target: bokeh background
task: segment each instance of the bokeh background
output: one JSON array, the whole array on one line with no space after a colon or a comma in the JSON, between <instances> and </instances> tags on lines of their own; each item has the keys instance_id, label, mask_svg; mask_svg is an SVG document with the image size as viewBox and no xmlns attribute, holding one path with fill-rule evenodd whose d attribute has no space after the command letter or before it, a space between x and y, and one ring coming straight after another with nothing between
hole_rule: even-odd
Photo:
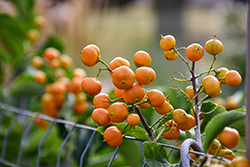
<instances>
[{"instance_id":1,"label":"bokeh background","mask_svg":"<svg viewBox=\"0 0 250 167\"><path fill-rule=\"evenodd\" d=\"M160 34L165 35L171 34L175 37L177 42L176 47L186 47L194 42L204 44L216 34L217 38L223 42L224 48L222 52L217 56L217 60L214 66L215 69L222 67L222 66L239 71L243 79L242 83L236 88L230 87L226 85L222 85L222 94L219 96L224 98L233 95L244 105L244 89L246 50L246 1L242 0L176 0L172 1L162 0L29 0L25 1L21 0L0 0L0 13L9 15L14 18L18 18L21 23L25 23L23 31L28 31L28 25L36 15L43 15L46 19L46 24L39 30L41 35L35 46L43 48L49 37L56 39L63 45L60 51L72 57L74 61L74 66L82 68L86 71L88 76L95 77L102 64L91 67L84 66L80 59L80 52L82 48L89 44L96 44L101 49L101 58L108 63L114 58L118 56L123 57L130 61L132 70L136 69L133 63L133 55L139 50L144 50L151 53L152 61L151 67L156 71L156 80L152 86L146 86L146 90L155 87L165 91L167 87L179 85L183 88L188 85L174 82L170 82L172 75L179 76L176 72L181 72L184 76L189 77L188 70L180 58L175 61L170 61L166 60L159 45L160 38ZM4 25L9 24L3 20L0 23L0 40L1 100L6 100L6 97L14 98L8 95L8 87L11 87L11 77L20 75L29 64L31 57L19 61L19 65L16 66L12 64L17 62L18 46L16 52L12 52L6 45L8 40L4 34ZM124 142L115 164L119 166L142 166L141 144L136 142ZM99 143L103 137L99 136L89 155L90 159L86 160L85 166L107 166L107 163L113 153L114 149ZM72 151L66 152L71 148L75 148L74 159L79 160L79 155L82 150L77 150L76 147L83 148L87 140L83 141L85 136L90 136L90 133L85 131L79 131L80 137L70 143L63 154L65 160L64 165L76 165L77 161L70 159ZM62 139L56 137L57 129L48 141L47 146L51 146L51 142L56 141L52 148L45 153L42 163L46 166L52 166ZM37 146L34 141L39 141L44 133L34 132L24 150L31 158L33 154L37 154L34 150ZM102 72L99 78L103 85L102 92L109 93L114 89L109 73ZM203 71L210 67L213 57L205 52L205 54L201 61L196 63L196 72L198 73ZM12 144L9 149L14 151L8 155L9 159L16 157L15 149L19 147ZM144 113L148 120L152 122L160 115ZM187 107L187 105L177 100L173 101L173 106L178 107ZM30 158L25 162L27 166L34 163L35 159ZM12 58L5 58L7 52L11 54ZM19 140L21 135L16 132L17 137ZM18 39L10 35L11 40ZM1 130L1 142L4 134ZM134 154L128 149L135 149ZM25 43L21 49L23 51L26 45ZM11 121L6 121L8 125ZM53 160L45 159L49 157ZM185 52L181 52L185 56ZM20 32L13 32L13 34ZM201 84L199 80L198 85Z\"/></svg>"}]
</instances>

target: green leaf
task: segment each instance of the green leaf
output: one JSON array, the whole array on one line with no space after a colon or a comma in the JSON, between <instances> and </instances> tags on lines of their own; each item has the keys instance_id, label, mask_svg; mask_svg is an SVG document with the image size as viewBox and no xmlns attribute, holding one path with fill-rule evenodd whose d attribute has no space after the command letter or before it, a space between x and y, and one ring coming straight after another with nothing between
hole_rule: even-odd
<instances>
[{"instance_id":1,"label":"green leaf","mask_svg":"<svg viewBox=\"0 0 250 167\"><path fill-rule=\"evenodd\" d=\"M169 164L167 157L166 148L154 142L144 142L143 148L144 160L147 165L154 167L165 167L170 166L170 162Z\"/></svg>"},{"instance_id":2,"label":"green leaf","mask_svg":"<svg viewBox=\"0 0 250 167\"><path fill-rule=\"evenodd\" d=\"M62 53L64 49L64 45L62 41L55 37L50 37L47 42L44 48L45 49L48 47L53 47L57 49Z\"/></svg>"},{"instance_id":3,"label":"green leaf","mask_svg":"<svg viewBox=\"0 0 250 167\"><path fill-rule=\"evenodd\" d=\"M0 35L3 40L3 42L6 47L10 57L9 56L9 61L14 67L14 68L18 66L18 64L22 58L24 53L24 47L22 42L16 35L11 32L7 31L9 30L3 29L5 30L0 31Z\"/></svg>"},{"instance_id":4,"label":"green leaf","mask_svg":"<svg viewBox=\"0 0 250 167\"><path fill-rule=\"evenodd\" d=\"M22 23L11 16L7 14L0 14L0 20L1 24L0 29L1 32L5 30L6 30L21 39L25 38L26 36L26 31L24 29L23 24L20 24Z\"/></svg>"},{"instance_id":5,"label":"green leaf","mask_svg":"<svg viewBox=\"0 0 250 167\"><path fill-rule=\"evenodd\" d=\"M238 121L230 125L230 127L235 129L239 132L240 136L245 136L245 129L246 121L244 117L243 119L241 119ZM244 110L240 109L236 109L236 111L247 112Z\"/></svg>"},{"instance_id":6,"label":"green leaf","mask_svg":"<svg viewBox=\"0 0 250 167\"><path fill-rule=\"evenodd\" d=\"M202 103L200 111L200 113L210 114L209 113L213 112L213 111L217 106L218 105L210 101Z\"/></svg>"},{"instance_id":7,"label":"green leaf","mask_svg":"<svg viewBox=\"0 0 250 167\"><path fill-rule=\"evenodd\" d=\"M204 111L203 115L204 113L204 118L202 122L201 123L201 128L200 126L201 130L201 133L203 133L208 123L211 119L217 115L222 113L227 112L225 108L221 106L218 106L211 111L212 112L207 112L207 113L206 115ZM206 111L205 107L203 107L203 110ZM211 108L213 107L208 107Z\"/></svg>"},{"instance_id":8,"label":"green leaf","mask_svg":"<svg viewBox=\"0 0 250 167\"><path fill-rule=\"evenodd\" d=\"M10 0L16 5L16 9L17 8L19 13L22 17L23 18L29 17L30 14L32 10L33 4L33 0L24 0L26 1L18 0Z\"/></svg>"},{"instance_id":9,"label":"green leaf","mask_svg":"<svg viewBox=\"0 0 250 167\"><path fill-rule=\"evenodd\" d=\"M207 151L211 143L224 128L225 127L230 125L244 118L246 114L247 113L243 112L234 110L229 112L225 112L221 114L220 114L213 118L211 120L206 127L205 131L206 137L205 135L205 140L203 146L204 152L208 152Z\"/></svg>"},{"instance_id":10,"label":"green leaf","mask_svg":"<svg viewBox=\"0 0 250 167\"><path fill-rule=\"evenodd\" d=\"M141 140L149 140L149 138L145 130L142 128L138 126L133 127L131 126L127 126L128 125L127 123L114 123L110 124L106 126L102 126L97 128L97 132L98 131L103 135L104 132L106 128L113 125L118 127L118 129L123 130L126 126L128 127L124 130L124 135L131 136Z\"/></svg>"},{"instance_id":11,"label":"green leaf","mask_svg":"<svg viewBox=\"0 0 250 167\"><path fill-rule=\"evenodd\" d=\"M26 75L23 76L19 78L11 85L10 90L11 94L15 96L30 95L39 95L39 96L43 94L44 92L44 86L37 83L33 80L32 76Z\"/></svg>"}]
</instances>

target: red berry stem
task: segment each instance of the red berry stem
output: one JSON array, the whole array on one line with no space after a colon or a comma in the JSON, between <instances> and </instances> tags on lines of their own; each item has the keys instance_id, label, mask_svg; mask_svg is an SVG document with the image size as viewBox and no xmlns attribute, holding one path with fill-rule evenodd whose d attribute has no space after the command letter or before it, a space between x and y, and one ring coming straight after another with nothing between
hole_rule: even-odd
<instances>
[{"instance_id":1,"label":"red berry stem","mask_svg":"<svg viewBox=\"0 0 250 167\"><path fill-rule=\"evenodd\" d=\"M149 136L150 141L154 141L155 139L150 127L149 126L146 121L140 110L138 106L135 106L135 109L140 118L141 122L143 125Z\"/></svg>"},{"instance_id":2,"label":"red berry stem","mask_svg":"<svg viewBox=\"0 0 250 167\"><path fill-rule=\"evenodd\" d=\"M195 130L196 140L199 146L202 148L202 143L201 139L200 126L199 114L198 101L198 96L196 96L194 100L195 104L194 107L195 105L195 122L196 126ZM196 78L194 70L195 68L195 62L193 62L192 65L192 70L190 71L192 76L191 80L192 82L194 94L195 95L197 94L196 87Z\"/></svg>"}]
</instances>

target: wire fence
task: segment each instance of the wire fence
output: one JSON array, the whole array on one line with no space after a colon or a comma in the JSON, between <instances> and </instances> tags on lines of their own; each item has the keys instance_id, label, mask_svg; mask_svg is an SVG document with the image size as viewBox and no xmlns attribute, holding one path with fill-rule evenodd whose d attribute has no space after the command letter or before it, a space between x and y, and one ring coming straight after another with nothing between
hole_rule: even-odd
<instances>
[{"instance_id":1,"label":"wire fence","mask_svg":"<svg viewBox=\"0 0 250 167\"><path fill-rule=\"evenodd\" d=\"M71 127L69 131L63 141L58 151L56 167L60 167L60 159L61 153L65 145L69 139L75 129L79 128L87 130L92 131L92 133L80 157L79 167L84 167L83 160L95 136L98 131L94 128L89 126L79 124L69 121L50 117L46 115L35 113L31 111L19 108L0 102L0 108L3 110L0 114L0 128L1 130L2 122L3 118L7 115L8 112L12 112L15 113L14 119L12 121L10 125L6 131L4 135L1 154L0 161L0 167L4 165L15 167L21 167L22 156L23 152L24 141L28 136L34 124L36 118L41 118L45 120L50 121L50 124L45 133L38 146L37 152L36 167L42 166L40 164L41 151L43 144L51 131L52 127L57 123L60 123ZM34 118L28 125L21 137L18 153L17 162L11 162L6 160L5 158L7 146L11 132L15 124L17 123L18 119L21 115ZM120 147L119 145L115 150L109 162L108 166L110 167L116 156ZM180 148L178 147L161 143L156 143L166 147L173 149L180 150ZM131 140L135 140L141 142L145 142L145 140L136 139L135 137L127 136L122 136L126 139ZM207 154L199 152L190 150L189 152L195 154L199 156L204 156ZM144 161L143 166L146 166L146 163ZM224 157L220 159L225 160Z\"/></svg>"}]
</instances>

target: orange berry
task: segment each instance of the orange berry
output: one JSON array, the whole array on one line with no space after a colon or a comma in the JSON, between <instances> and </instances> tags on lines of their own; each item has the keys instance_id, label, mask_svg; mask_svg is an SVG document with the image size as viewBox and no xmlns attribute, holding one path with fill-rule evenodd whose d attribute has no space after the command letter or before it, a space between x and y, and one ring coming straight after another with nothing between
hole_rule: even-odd
<instances>
[{"instance_id":1,"label":"orange berry","mask_svg":"<svg viewBox=\"0 0 250 167\"><path fill-rule=\"evenodd\" d=\"M222 144L223 145L230 149L233 148L235 148L238 144L240 140L240 136L238 131L236 129L228 127L225 127L222 131L218 136L218 138Z\"/></svg>"},{"instance_id":2,"label":"orange berry","mask_svg":"<svg viewBox=\"0 0 250 167\"><path fill-rule=\"evenodd\" d=\"M46 48L43 53L43 56L46 61L50 61L54 59L59 57L60 55L59 49L58 51L56 48L50 47L48 48Z\"/></svg>"},{"instance_id":3,"label":"orange berry","mask_svg":"<svg viewBox=\"0 0 250 167\"><path fill-rule=\"evenodd\" d=\"M123 91L125 90L119 89L116 87L115 86L114 93L114 94L116 98L120 98L123 97ZM122 99L124 98L120 99L120 101L125 101Z\"/></svg>"},{"instance_id":4,"label":"orange berry","mask_svg":"<svg viewBox=\"0 0 250 167\"><path fill-rule=\"evenodd\" d=\"M177 139L180 135L180 131L177 124L172 120L167 121L164 125L164 126L169 127L168 131L167 131L162 134L162 138L163 137L166 139L170 140Z\"/></svg>"},{"instance_id":5,"label":"orange berry","mask_svg":"<svg viewBox=\"0 0 250 167\"><path fill-rule=\"evenodd\" d=\"M129 61L124 58L120 57L115 57L109 64L109 68L112 70L116 69L116 68L121 66L124 65L130 68L130 64Z\"/></svg>"},{"instance_id":6,"label":"orange berry","mask_svg":"<svg viewBox=\"0 0 250 167\"><path fill-rule=\"evenodd\" d=\"M242 79L240 74L235 70L231 70L227 72L225 76L225 81L228 85L233 87L237 86L241 83Z\"/></svg>"},{"instance_id":7,"label":"orange berry","mask_svg":"<svg viewBox=\"0 0 250 167\"><path fill-rule=\"evenodd\" d=\"M95 65L97 62L98 64L98 62L100 58L100 50L96 45L92 44L88 45L82 49L81 54L81 59L83 63L87 66L91 67Z\"/></svg>"},{"instance_id":8,"label":"orange berry","mask_svg":"<svg viewBox=\"0 0 250 167\"><path fill-rule=\"evenodd\" d=\"M209 40L205 43L205 49L207 52L208 53L212 55L216 55L220 53L223 49L223 45L221 41L216 39L216 35L214 35L214 38Z\"/></svg>"},{"instance_id":9,"label":"orange berry","mask_svg":"<svg viewBox=\"0 0 250 167\"><path fill-rule=\"evenodd\" d=\"M207 76L203 79L202 83L203 89L205 93L211 97L215 97L219 95L221 90L220 87L220 83L216 77L212 76Z\"/></svg>"},{"instance_id":10,"label":"orange berry","mask_svg":"<svg viewBox=\"0 0 250 167\"><path fill-rule=\"evenodd\" d=\"M172 105L167 101L165 101L161 106L155 107L154 107L157 113L163 115L164 115L172 111L174 111L174 109Z\"/></svg>"},{"instance_id":11,"label":"orange berry","mask_svg":"<svg viewBox=\"0 0 250 167\"><path fill-rule=\"evenodd\" d=\"M186 112L182 109L176 109L175 111L174 109L173 116L173 120L178 124L183 124L188 120L188 116Z\"/></svg>"},{"instance_id":12,"label":"orange berry","mask_svg":"<svg viewBox=\"0 0 250 167\"><path fill-rule=\"evenodd\" d=\"M234 167L250 167L250 163L246 157L238 156L239 157L235 157L232 161L231 166Z\"/></svg>"},{"instance_id":13,"label":"orange berry","mask_svg":"<svg viewBox=\"0 0 250 167\"><path fill-rule=\"evenodd\" d=\"M66 71L64 69L60 68L59 68L55 70L55 75L57 78L61 78L66 76Z\"/></svg>"},{"instance_id":14,"label":"orange berry","mask_svg":"<svg viewBox=\"0 0 250 167\"><path fill-rule=\"evenodd\" d=\"M152 68L148 67L140 67L136 69L135 74L135 78L138 83L142 85L148 85L152 84L155 80L156 78L156 74L154 70Z\"/></svg>"},{"instance_id":15,"label":"orange berry","mask_svg":"<svg viewBox=\"0 0 250 167\"><path fill-rule=\"evenodd\" d=\"M144 87L137 83L134 83L132 87L129 88L124 90L123 93L123 97L124 101L130 104L134 104L137 103L142 100L146 93L145 89L144 88Z\"/></svg>"},{"instance_id":16,"label":"orange berry","mask_svg":"<svg viewBox=\"0 0 250 167\"><path fill-rule=\"evenodd\" d=\"M204 53L203 47L199 44L198 43L194 43L190 45L189 45L186 50L186 54L188 59L191 61L196 62L194 61L198 61L203 57Z\"/></svg>"},{"instance_id":17,"label":"orange berry","mask_svg":"<svg viewBox=\"0 0 250 167\"><path fill-rule=\"evenodd\" d=\"M74 111L75 114L80 115L84 114L88 111L89 105L87 101L84 101L80 103L75 103L73 107Z\"/></svg>"},{"instance_id":18,"label":"orange berry","mask_svg":"<svg viewBox=\"0 0 250 167\"><path fill-rule=\"evenodd\" d=\"M147 95L148 96L149 104L150 102L151 106L156 107L158 107L162 105L165 101L165 97L163 93L164 92L160 92L162 91L155 89L153 89L149 91Z\"/></svg>"},{"instance_id":19,"label":"orange berry","mask_svg":"<svg viewBox=\"0 0 250 167\"><path fill-rule=\"evenodd\" d=\"M69 56L65 54L64 54L60 56L60 61L63 68L67 69L71 67L73 63L73 59Z\"/></svg>"},{"instance_id":20,"label":"orange berry","mask_svg":"<svg viewBox=\"0 0 250 167\"><path fill-rule=\"evenodd\" d=\"M93 99L93 104L95 108L102 108L107 109L110 105L110 99L108 94L104 93L100 93L96 95Z\"/></svg>"},{"instance_id":21,"label":"orange berry","mask_svg":"<svg viewBox=\"0 0 250 167\"><path fill-rule=\"evenodd\" d=\"M72 77L74 78L75 77L80 77L82 79L86 77L87 75L86 71L84 69L80 68L75 68L72 73Z\"/></svg>"},{"instance_id":22,"label":"orange berry","mask_svg":"<svg viewBox=\"0 0 250 167\"><path fill-rule=\"evenodd\" d=\"M175 47L176 42L175 38L171 35L162 36L161 34L161 37L160 46L162 50L166 51L170 50Z\"/></svg>"},{"instance_id":23,"label":"orange berry","mask_svg":"<svg viewBox=\"0 0 250 167\"><path fill-rule=\"evenodd\" d=\"M141 50L139 51L138 51L134 54L133 59L133 61L136 67L144 67L142 66L149 67L151 64L152 60L150 56L150 55L151 54Z\"/></svg>"},{"instance_id":24,"label":"orange berry","mask_svg":"<svg viewBox=\"0 0 250 167\"><path fill-rule=\"evenodd\" d=\"M102 85L100 81L99 81L95 78L88 77L84 79L83 79L81 83L81 87L83 91L90 95L93 95L94 96L100 93L102 89Z\"/></svg>"},{"instance_id":25,"label":"orange berry","mask_svg":"<svg viewBox=\"0 0 250 167\"><path fill-rule=\"evenodd\" d=\"M118 123L122 122L127 118L128 114L128 108L126 104L124 103L118 102L113 103L111 106L110 106L108 110L109 112L109 116L111 121L114 122Z\"/></svg>"},{"instance_id":26,"label":"orange berry","mask_svg":"<svg viewBox=\"0 0 250 167\"><path fill-rule=\"evenodd\" d=\"M30 29L26 34L27 39L32 42L37 41L40 36L40 32L38 30L34 29Z\"/></svg>"},{"instance_id":27,"label":"orange berry","mask_svg":"<svg viewBox=\"0 0 250 167\"><path fill-rule=\"evenodd\" d=\"M39 129L46 129L47 128L47 124L46 120L45 120L42 118L38 118L40 117L36 118L35 117L35 121L34 124L38 126Z\"/></svg>"},{"instance_id":28,"label":"orange berry","mask_svg":"<svg viewBox=\"0 0 250 167\"><path fill-rule=\"evenodd\" d=\"M34 23L38 28L39 26L39 28L44 26L46 24L47 20L44 16L38 15L40 16L36 16L34 19Z\"/></svg>"},{"instance_id":29,"label":"orange berry","mask_svg":"<svg viewBox=\"0 0 250 167\"><path fill-rule=\"evenodd\" d=\"M44 63L42 58L40 56L36 56L32 58L31 63L34 68L38 69L42 67Z\"/></svg>"},{"instance_id":30,"label":"orange berry","mask_svg":"<svg viewBox=\"0 0 250 167\"><path fill-rule=\"evenodd\" d=\"M189 130L193 127L195 126L195 119L192 115L188 114L187 115L188 118L186 122L182 124L178 124L179 129L181 129L183 131Z\"/></svg>"},{"instance_id":31,"label":"orange berry","mask_svg":"<svg viewBox=\"0 0 250 167\"><path fill-rule=\"evenodd\" d=\"M41 71L37 71L34 76L33 79L34 77L35 82L40 83L38 84L42 84L46 83L47 79L47 76L45 72Z\"/></svg>"},{"instance_id":32,"label":"orange berry","mask_svg":"<svg viewBox=\"0 0 250 167\"><path fill-rule=\"evenodd\" d=\"M95 109L92 113L92 118L94 122L95 122L98 127L98 125L100 126L104 126L108 125L110 121L109 113L106 109L100 108Z\"/></svg>"},{"instance_id":33,"label":"orange berry","mask_svg":"<svg viewBox=\"0 0 250 167\"><path fill-rule=\"evenodd\" d=\"M58 69L61 65L61 63L59 59L56 58L52 60L48 63L50 68L53 69Z\"/></svg>"},{"instance_id":34,"label":"orange berry","mask_svg":"<svg viewBox=\"0 0 250 167\"><path fill-rule=\"evenodd\" d=\"M72 81L68 84L68 91L73 93L76 94L82 91L81 86L82 79L79 77L74 77L73 79L72 77Z\"/></svg>"},{"instance_id":35,"label":"orange berry","mask_svg":"<svg viewBox=\"0 0 250 167\"><path fill-rule=\"evenodd\" d=\"M112 77L112 81L115 86L120 89L127 89L133 86L135 79L135 75L133 71L128 67L123 65L124 66L121 66L117 68L113 71Z\"/></svg>"},{"instance_id":36,"label":"orange berry","mask_svg":"<svg viewBox=\"0 0 250 167\"><path fill-rule=\"evenodd\" d=\"M217 97L213 99L213 102L217 104L219 106L226 107L226 102L224 98L220 97Z\"/></svg>"},{"instance_id":37,"label":"orange berry","mask_svg":"<svg viewBox=\"0 0 250 167\"><path fill-rule=\"evenodd\" d=\"M221 149L218 154L218 156L231 160L233 160L235 157L235 155L233 151L229 149L225 148L226 149Z\"/></svg>"},{"instance_id":38,"label":"orange berry","mask_svg":"<svg viewBox=\"0 0 250 167\"><path fill-rule=\"evenodd\" d=\"M222 67L218 69L216 75L215 73L215 77L220 81L220 84L226 84L225 77L226 73L230 70L226 69L228 68Z\"/></svg>"},{"instance_id":39,"label":"orange berry","mask_svg":"<svg viewBox=\"0 0 250 167\"><path fill-rule=\"evenodd\" d=\"M115 126L111 126L109 127L105 130L103 135L104 139L104 141L105 141L112 147L117 147L121 145L123 141L123 139L121 131Z\"/></svg>"},{"instance_id":40,"label":"orange berry","mask_svg":"<svg viewBox=\"0 0 250 167\"><path fill-rule=\"evenodd\" d=\"M208 153L213 155L217 153L221 148L221 146L220 142L216 139L214 139L212 143L210 145L208 151Z\"/></svg>"},{"instance_id":41,"label":"orange berry","mask_svg":"<svg viewBox=\"0 0 250 167\"><path fill-rule=\"evenodd\" d=\"M227 110L230 110L238 108L239 104L239 100L237 99L235 98L237 97L232 96L228 96L226 99L226 106Z\"/></svg>"},{"instance_id":42,"label":"orange berry","mask_svg":"<svg viewBox=\"0 0 250 167\"><path fill-rule=\"evenodd\" d=\"M85 93L84 92L80 92L76 94L75 95L75 103L81 103L87 100L87 97Z\"/></svg>"},{"instance_id":43,"label":"orange berry","mask_svg":"<svg viewBox=\"0 0 250 167\"><path fill-rule=\"evenodd\" d=\"M194 92L193 87L194 86L190 85L186 87L185 92L191 100L192 98L193 100L194 94Z\"/></svg>"},{"instance_id":44,"label":"orange berry","mask_svg":"<svg viewBox=\"0 0 250 167\"><path fill-rule=\"evenodd\" d=\"M172 49L170 50L162 52L164 53L164 56L167 60L172 61L176 60L178 58L178 54Z\"/></svg>"},{"instance_id":45,"label":"orange berry","mask_svg":"<svg viewBox=\"0 0 250 167\"><path fill-rule=\"evenodd\" d=\"M140 122L140 118L138 114L131 114L129 115L128 115L126 120L129 125L131 126L135 126Z\"/></svg>"}]
</instances>

